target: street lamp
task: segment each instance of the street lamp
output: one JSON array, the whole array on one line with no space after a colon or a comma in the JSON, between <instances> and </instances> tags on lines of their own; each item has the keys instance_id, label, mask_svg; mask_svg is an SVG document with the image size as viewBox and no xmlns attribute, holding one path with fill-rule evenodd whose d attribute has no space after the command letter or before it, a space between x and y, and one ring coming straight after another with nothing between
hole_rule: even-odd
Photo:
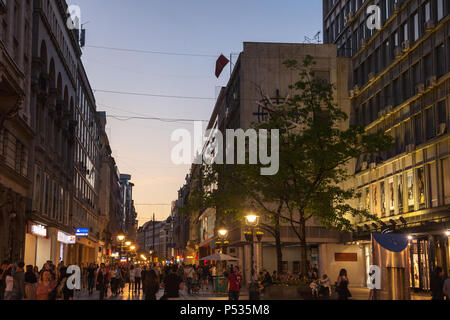
<instances>
[{"instance_id":1,"label":"street lamp","mask_svg":"<svg viewBox=\"0 0 450 320\"><path fill-rule=\"evenodd\" d=\"M118 241L119 241L123 242L125 238L125 236L123 235L118 235L117 237Z\"/></svg>"},{"instance_id":2,"label":"street lamp","mask_svg":"<svg viewBox=\"0 0 450 320\"><path fill-rule=\"evenodd\" d=\"M257 284L255 281L255 276L254 253L254 239L255 229L259 223L259 216L252 213L246 215L245 218L246 223L250 230L243 233L247 241L251 242L251 282L249 290L249 300L259 300L259 289ZM262 235L258 236L258 232L257 234L258 240L262 239Z\"/></svg>"},{"instance_id":3,"label":"street lamp","mask_svg":"<svg viewBox=\"0 0 450 320\"><path fill-rule=\"evenodd\" d=\"M131 245L131 241L126 241L125 244L126 246L130 246Z\"/></svg>"}]
</instances>

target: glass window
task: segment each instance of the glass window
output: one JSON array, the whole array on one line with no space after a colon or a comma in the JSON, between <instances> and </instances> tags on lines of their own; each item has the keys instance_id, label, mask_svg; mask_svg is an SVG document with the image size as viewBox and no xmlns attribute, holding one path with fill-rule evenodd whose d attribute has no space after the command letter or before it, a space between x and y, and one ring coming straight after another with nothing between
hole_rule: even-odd
<instances>
[{"instance_id":1,"label":"glass window","mask_svg":"<svg viewBox=\"0 0 450 320\"><path fill-rule=\"evenodd\" d=\"M418 169L417 170L417 188L418 202L421 206L421 207L425 205L425 177L424 168L420 168Z\"/></svg>"},{"instance_id":2,"label":"glass window","mask_svg":"<svg viewBox=\"0 0 450 320\"><path fill-rule=\"evenodd\" d=\"M409 211L413 211L414 209L414 190L413 173L411 170L407 175L407 197L408 201Z\"/></svg>"}]
</instances>

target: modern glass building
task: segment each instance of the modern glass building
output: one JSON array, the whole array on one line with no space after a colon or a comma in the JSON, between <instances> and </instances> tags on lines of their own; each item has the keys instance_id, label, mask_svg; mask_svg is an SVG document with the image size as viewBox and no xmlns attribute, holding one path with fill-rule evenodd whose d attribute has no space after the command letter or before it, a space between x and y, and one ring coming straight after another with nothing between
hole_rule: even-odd
<instances>
[{"instance_id":1,"label":"modern glass building","mask_svg":"<svg viewBox=\"0 0 450 320\"><path fill-rule=\"evenodd\" d=\"M357 221L357 238L369 240L371 232L391 231L406 233L410 236L411 263L410 278L412 288L418 290L430 290L430 273L439 265L450 275L449 245L450 213L450 140L449 132L450 82L450 24L449 19L450 1L443 0L323 0L324 43L337 44L339 55L350 57L352 61L352 72L350 76L351 120L353 124L363 124L368 132L385 131L395 139L395 145L390 151L366 156L358 159L356 167L357 186L362 195L359 205L379 217L384 223L376 224L371 221Z\"/></svg>"}]
</instances>

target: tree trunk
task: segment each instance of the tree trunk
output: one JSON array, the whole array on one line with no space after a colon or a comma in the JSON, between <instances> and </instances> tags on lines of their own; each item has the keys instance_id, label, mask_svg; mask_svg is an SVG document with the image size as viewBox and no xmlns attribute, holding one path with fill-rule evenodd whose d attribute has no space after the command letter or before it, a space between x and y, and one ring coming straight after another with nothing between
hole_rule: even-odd
<instances>
[{"instance_id":1,"label":"tree trunk","mask_svg":"<svg viewBox=\"0 0 450 320\"><path fill-rule=\"evenodd\" d=\"M282 253L281 238L280 223L280 219L278 216L275 221L275 242L276 246L277 262L277 269L278 273L281 273L282 271L283 266L282 265Z\"/></svg>"},{"instance_id":2,"label":"tree trunk","mask_svg":"<svg viewBox=\"0 0 450 320\"><path fill-rule=\"evenodd\" d=\"M300 244L300 260L301 258L300 265L300 271L303 275L307 275L308 271L307 251L306 234L306 222L302 217L300 220L299 232L300 238L299 236Z\"/></svg>"}]
</instances>

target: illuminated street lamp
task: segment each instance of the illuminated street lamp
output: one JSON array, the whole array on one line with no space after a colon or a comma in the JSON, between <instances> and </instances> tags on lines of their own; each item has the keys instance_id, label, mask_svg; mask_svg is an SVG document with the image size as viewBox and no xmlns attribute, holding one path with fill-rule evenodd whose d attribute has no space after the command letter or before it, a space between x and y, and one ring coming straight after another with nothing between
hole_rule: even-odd
<instances>
[{"instance_id":1,"label":"illuminated street lamp","mask_svg":"<svg viewBox=\"0 0 450 320\"><path fill-rule=\"evenodd\" d=\"M130 250L134 251L136 248L133 244L131 247L130 245Z\"/></svg>"},{"instance_id":2,"label":"illuminated street lamp","mask_svg":"<svg viewBox=\"0 0 450 320\"><path fill-rule=\"evenodd\" d=\"M131 241L126 241L125 244L126 246L130 246L131 245Z\"/></svg>"},{"instance_id":3,"label":"illuminated street lamp","mask_svg":"<svg viewBox=\"0 0 450 320\"><path fill-rule=\"evenodd\" d=\"M249 296L250 300L259 300L259 290L258 286L255 281L254 248L254 239L255 229L259 223L259 217L253 213L251 213L247 215L246 214L245 219L246 223L250 230L245 232L244 233L246 240L251 243L251 282L249 290ZM262 240L262 236L257 234L258 240L261 238Z\"/></svg>"},{"instance_id":4,"label":"illuminated street lamp","mask_svg":"<svg viewBox=\"0 0 450 320\"><path fill-rule=\"evenodd\" d=\"M224 228L222 228L218 230L219 238L223 239L227 238L228 234L228 230Z\"/></svg>"},{"instance_id":5,"label":"illuminated street lamp","mask_svg":"<svg viewBox=\"0 0 450 320\"><path fill-rule=\"evenodd\" d=\"M125 236L123 235L119 235L118 234L117 239L122 242L123 240L124 242Z\"/></svg>"}]
</instances>

